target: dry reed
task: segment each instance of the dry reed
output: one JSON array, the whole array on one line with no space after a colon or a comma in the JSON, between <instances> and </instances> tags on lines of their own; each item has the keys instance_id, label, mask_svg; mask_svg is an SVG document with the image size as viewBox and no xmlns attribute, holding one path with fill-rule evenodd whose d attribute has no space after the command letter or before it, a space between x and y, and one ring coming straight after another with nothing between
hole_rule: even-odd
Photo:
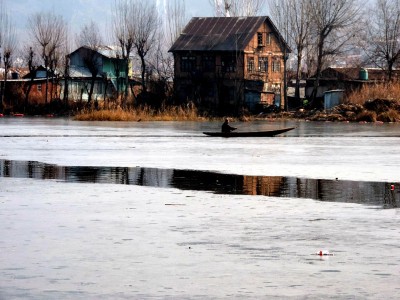
<instances>
[{"instance_id":1,"label":"dry reed","mask_svg":"<svg viewBox=\"0 0 400 300\"><path fill-rule=\"evenodd\" d=\"M388 99L395 100L400 102L400 81L395 83L390 83L370 85L364 85L360 90L354 91L346 96L346 102L353 104L359 104L363 105L366 101L370 100L379 99Z\"/></svg>"},{"instance_id":2,"label":"dry reed","mask_svg":"<svg viewBox=\"0 0 400 300\"><path fill-rule=\"evenodd\" d=\"M186 106L173 106L163 107L157 110L147 106L140 107L133 109L124 110L120 108L112 109L89 110L85 110L79 113L75 117L75 119L81 121L195 121L204 120L205 118L199 115L196 107L192 105Z\"/></svg>"},{"instance_id":3,"label":"dry reed","mask_svg":"<svg viewBox=\"0 0 400 300\"><path fill-rule=\"evenodd\" d=\"M396 122L400 121L400 115L398 111L391 109L389 111L383 112L377 116L377 120L383 122Z\"/></svg>"}]
</instances>

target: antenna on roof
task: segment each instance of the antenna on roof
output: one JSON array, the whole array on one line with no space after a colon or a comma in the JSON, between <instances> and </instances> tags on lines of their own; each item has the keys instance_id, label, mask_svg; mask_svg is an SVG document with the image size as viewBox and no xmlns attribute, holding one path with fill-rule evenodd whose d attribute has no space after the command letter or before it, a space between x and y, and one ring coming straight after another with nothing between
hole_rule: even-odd
<instances>
[{"instance_id":1,"label":"antenna on roof","mask_svg":"<svg viewBox=\"0 0 400 300\"><path fill-rule=\"evenodd\" d=\"M230 17L230 12L231 4L229 4L226 0L225 5L225 17Z\"/></svg>"}]
</instances>

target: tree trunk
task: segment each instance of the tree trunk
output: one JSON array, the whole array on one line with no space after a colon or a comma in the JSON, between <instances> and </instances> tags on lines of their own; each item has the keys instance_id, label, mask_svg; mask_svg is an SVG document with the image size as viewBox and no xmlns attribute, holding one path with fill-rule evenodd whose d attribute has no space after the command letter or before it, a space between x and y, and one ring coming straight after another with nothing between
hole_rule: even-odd
<instances>
[{"instance_id":1,"label":"tree trunk","mask_svg":"<svg viewBox=\"0 0 400 300\"><path fill-rule=\"evenodd\" d=\"M142 92L146 92L147 88L146 90L145 74L146 66L145 60L143 55L139 55L141 60L141 72L142 88Z\"/></svg>"},{"instance_id":2,"label":"tree trunk","mask_svg":"<svg viewBox=\"0 0 400 300\"><path fill-rule=\"evenodd\" d=\"M96 78L94 77L92 77L91 82L90 89L88 95L88 103L87 103L89 107L91 105L92 97L94 89L95 81Z\"/></svg>"},{"instance_id":3,"label":"tree trunk","mask_svg":"<svg viewBox=\"0 0 400 300\"><path fill-rule=\"evenodd\" d=\"M296 75L295 92L295 98L297 102L300 102L300 89L301 71L301 64L302 56L300 51L299 50L297 57L297 68Z\"/></svg>"},{"instance_id":4,"label":"tree trunk","mask_svg":"<svg viewBox=\"0 0 400 300\"><path fill-rule=\"evenodd\" d=\"M125 84L124 91L125 107L127 104L128 95L129 83L129 59L126 59L125 68Z\"/></svg>"},{"instance_id":5,"label":"tree trunk","mask_svg":"<svg viewBox=\"0 0 400 300\"><path fill-rule=\"evenodd\" d=\"M45 94L45 104L49 103L48 102L48 86L49 80L48 76L47 67L46 68L46 79Z\"/></svg>"},{"instance_id":6,"label":"tree trunk","mask_svg":"<svg viewBox=\"0 0 400 300\"><path fill-rule=\"evenodd\" d=\"M33 77L32 75L30 82L29 80L28 85L25 95L25 101L24 105L25 109L24 109L25 111L28 106L29 101L29 97L33 83Z\"/></svg>"},{"instance_id":7,"label":"tree trunk","mask_svg":"<svg viewBox=\"0 0 400 300\"><path fill-rule=\"evenodd\" d=\"M312 105L316 106L316 101L321 74L322 68L323 52L324 44L324 40L325 38L321 33L320 38L318 45L317 65L316 74L316 78L314 84L314 88L312 94Z\"/></svg>"},{"instance_id":8,"label":"tree trunk","mask_svg":"<svg viewBox=\"0 0 400 300\"><path fill-rule=\"evenodd\" d=\"M64 90L63 101L66 108L68 107L69 90L69 80L67 76L65 76L64 83Z\"/></svg>"}]
</instances>

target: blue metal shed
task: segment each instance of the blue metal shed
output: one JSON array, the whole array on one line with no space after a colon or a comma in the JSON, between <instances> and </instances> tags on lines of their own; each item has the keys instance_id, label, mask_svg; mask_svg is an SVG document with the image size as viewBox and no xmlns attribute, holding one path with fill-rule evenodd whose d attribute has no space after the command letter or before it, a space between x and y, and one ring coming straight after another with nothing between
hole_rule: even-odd
<instances>
[{"instance_id":1,"label":"blue metal shed","mask_svg":"<svg viewBox=\"0 0 400 300\"><path fill-rule=\"evenodd\" d=\"M344 90L330 90L325 92L324 93L324 108L325 110L330 109L342 103L342 101L344 94Z\"/></svg>"}]
</instances>

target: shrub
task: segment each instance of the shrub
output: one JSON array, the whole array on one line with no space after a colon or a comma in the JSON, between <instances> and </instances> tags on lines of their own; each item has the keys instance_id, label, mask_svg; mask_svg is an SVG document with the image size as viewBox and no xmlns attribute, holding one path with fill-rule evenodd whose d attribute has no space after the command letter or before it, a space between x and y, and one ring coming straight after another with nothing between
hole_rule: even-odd
<instances>
[{"instance_id":1,"label":"shrub","mask_svg":"<svg viewBox=\"0 0 400 300\"><path fill-rule=\"evenodd\" d=\"M394 109L396 108L398 104L397 101L388 99L377 99L373 100L365 101L364 106L367 110L374 111L379 114L390 110L390 109Z\"/></svg>"},{"instance_id":2,"label":"shrub","mask_svg":"<svg viewBox=\"0 0 400 300\"><path fill-rule=\"evenodd\" d=\"M373 111L364 110L355 116L355 121L362 122L376 122L377 118L377 114Z\"/></svg>"}]
</instances>

